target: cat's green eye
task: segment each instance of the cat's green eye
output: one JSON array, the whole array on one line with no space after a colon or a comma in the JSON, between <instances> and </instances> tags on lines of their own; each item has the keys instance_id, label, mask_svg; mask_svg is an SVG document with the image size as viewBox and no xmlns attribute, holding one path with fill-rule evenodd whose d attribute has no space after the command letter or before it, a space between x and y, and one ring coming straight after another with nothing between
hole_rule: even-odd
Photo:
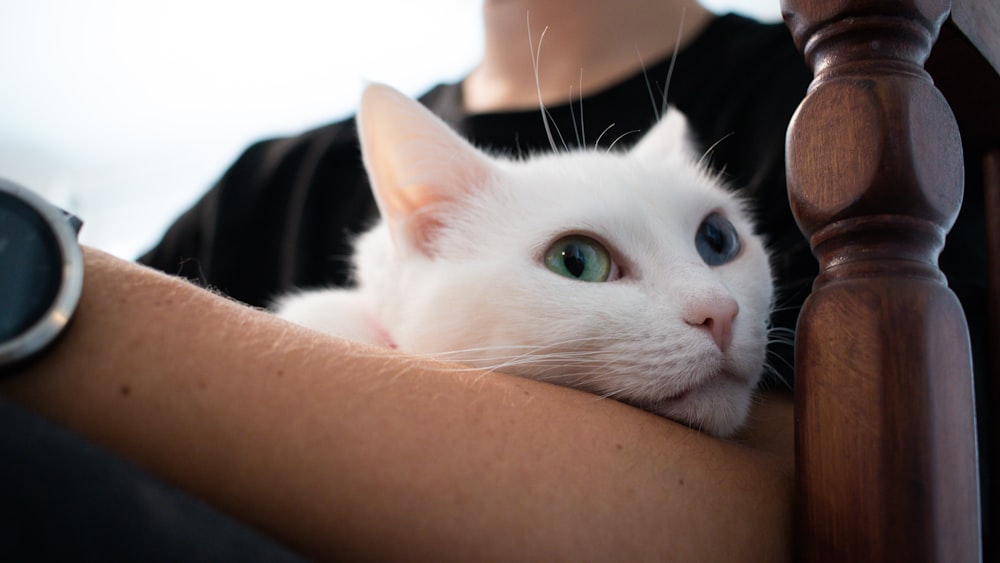
<instances>
[{"instance_id":1,"label":"cat's green eye","mask_svg":"<svg viewBox=\"0 0 1000 563\"><path fill-rule=\"evenodd\" d=\"M608 251L599 243L591 238L579 235L571 235L558 240L545 252L544 263L548 269L557 274L573 279L591 282L603 282L608 280L612 272L612 262Z\"/></svg>"}]
</instances>

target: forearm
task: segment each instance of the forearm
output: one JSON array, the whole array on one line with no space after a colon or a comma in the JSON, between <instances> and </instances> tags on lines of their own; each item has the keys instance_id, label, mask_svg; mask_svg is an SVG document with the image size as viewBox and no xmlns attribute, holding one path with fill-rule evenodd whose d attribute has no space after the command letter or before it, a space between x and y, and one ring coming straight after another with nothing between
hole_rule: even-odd
<instances>
[{"instance_id":1,"label":"forearm","mask_svg":"<svg viewBox=\"0 0 1000 563\"><path fill-rule=\"evenodd\" d=\"M2 392L131 459L310 555L329 556L363 552L371 558L401 557L442 559L551 557L608 559L787 560L790 544L790 463L783 445L779 454L720 441L635 409L575 391L501 375L470 373L353 345L313 333L173 279L93 251L86 251L87 280L77 318L66 336L49 355L0 385ZM770 419L791 421L786 405L768 402Z\"/></svg>"}]
</instances>

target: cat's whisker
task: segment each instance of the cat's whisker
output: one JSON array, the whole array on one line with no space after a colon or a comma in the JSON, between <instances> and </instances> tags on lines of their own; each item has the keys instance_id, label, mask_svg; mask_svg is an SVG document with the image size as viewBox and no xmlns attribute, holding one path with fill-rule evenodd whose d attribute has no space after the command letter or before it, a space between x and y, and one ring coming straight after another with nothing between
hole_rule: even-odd
<instances>
[{"instance_id":1,"label":"cat's whisker","mask_svg":"<svg viewBox=\"0 0 1000 563\"><path fill-rule=\"evenodd\" d=\"M774 343L791 345L794 344L796 334L795 333L794 329L786 327L771 327L767 333L767 340L768 344Z\"/></svg>"},{"instance_id":2,"label":"cat's whisker","mask_svg":"<svg viewBox=\"0 0 1000 563\"><path fill-rule=\"evenodd\" d=\"M629 402L625 397L627 390L625 389L615 389L609 391L597 394L597 395L603 399L617 400L622 402L629 403Z\"/></svg>"},{"instance_id":3,"label":"cat's whisker","mask_svg":"<svg viewBox=\"0 0 1000 563\"><path fill-rule=\"evenodd\" d=\"M512 369L524 366L528 366L532 368L532 372L537 380L537 375L550 371L561 370L567 365L566 362L556 362L545 365L541 365L533 361L531 357L525 358L517 358L498 363L485 364L473 364L483 369L494 371L503 371L507 369Z\"/></svg>"},{"instance_id":4,"label":"cat's whisker","mask_svg":"<svg viewBox=\"0 0 1000 563\"><path fill-rule=\"evenodd\" d=\"M765 352L768 358L774 358L779 360L790 368L794 365L784 357L770 350L768 350Z\"/></svg>"},{"instance_id":5,"label":"cat's whisker","mask_svg":"<svg viewBox=\"0 0 1000 563\"><path fill-rule=\"evenodd\" d=\"M770 309L771 313L775 313L794 310L798 311L801 307L797 305L789 305L787 306L777 307L777 306Z\"/></svg>"},{"instance_id":6,"label":"cat's whisker","mask_svg":"<svg viewBox=\"0 0 1000 563\"><path fill-rule=\"evenodd\" d=\"M546 344L508 344L477 347L423 354L441 357L456 355L482 354L484 352L496 352L504 350L522 350L536 352L542 352L567 346L577 346L582 344L593 343L601 344L612 342L617 339L605 336L594 336L569 339ZM598 350L574 349L558 353L569 354L595 354L601 352Z\"/></svg>"},{"instance_id":7,"label":"cat's whisker","mask_svg":"<svg viewBox=\"0 0 1000 563\"><path fill-rule=\"evenodd\" d=\"M543 357L526 355L506 359L499 363L491 365L501 365L505 367L516 367L524 365L535 367L542 369L563 369L569 366L587 366L595 371L600 368L606 368L608 363L607 359L597 358L590 358L582 356L563 356Z\"/></svg>"},{"instance_id":8,"label":"cat's whisker","mask_svg":"<svg viewBox=\"0 0 1000 563\"><path fill-rule=\"evenodd\" d=\"M421 356L443 361L447 360L460 362L465 361L469 362L481 369L496 369L504 367L514 367L526 364L540 365L549 364L555 367L565 366L567 362L582 363L595 362L591 357L597 356L599 361L606 361L598 357L604 352L596 350L576 350L553 352L542 354L537 353L541 347L531 347L528 353L510 354L500 353L504 347L498 347L497 349L486 348L479 351L471 350L462 350L436 354L422 354ZM493 356L485 356L481 352L498 352Z\"/></svg>"},{"instance_id":9,"label":"cat's whisker","mask_svg":"<svg viewBox=\"0 0 1000 563\"><path fill-rule=\"evenodd\" d=\"M572 124L573 124L574 134L576 138L576 146L578 147L582 146L582 143L579 129L575 115L573 100L573 85L570 85L569 90L569 97L568 95L569 102L568 106L570 111L570 115Z\"/></svg>"},{"instance_id":10,"label":"cat's whisker","mask_svg":"<svg viewBox=\"0 0 1000 563\"><path fill-rule=\"evenodd\" d=\"M768 363L765 363L764 366L767 371L778 381L784 385L789 391L793 391L793 386L788 379L781 374L779 370L778 370Z\"/></svg>"},{"instance_id":11,"label":"cat's whisker","mask_svg":"<svg viewBox=\"0 0 1000 563\"><path fill-rule=\"evenodd\" d=\"M795 333L795 329L788 327L776 326L772 326L774 327L769 327L768 332L770 334L776 333L781 334L787 336L794 337Z\"/></svg>"},{"instance_id":12,"label":"cat's whisker","mask_svg":"<svg viewBox=\"0 0 1000 563\"><path fill-rule=\"evenodd\" d=\"M583 67L580 68L578 90L579 104L581 137L578 142L578 146L581 148L586 145L586 139L584 115L583 100L583 89L582 85L583 81Z\"/></svg>"},{"instance_id":13,"label":"cat's whisker","mask_svg":"<svg viewBox=\"0 0 1000 563\"><path fill-rule=\"evenodd\" d=\"M589 369L579 369L575 371L567 371L564 366L551 376L546 375L555 370L548 370L533 374L531 378L541 381L552 382L575 387L585 388L602 387L599 385L594 385L606 379L614 379L604 376L599 370L600 365L595 367L585 366Z\"/></svg>"},{"instance_id":14,"label":"cat's whisker","mask_svg":"<svg viewBox=\"0 0 1000 563\"><path fill-rule=\"evenodd\" d=\"M613 149L616 143L617 143L623 138L631 134L639 133L639 130L632 130L624 133L618 136L608 147L606 151L610 153Z\"/></svg>"},{"instance_id":15,"label":"cat's whisker","mask_svg":"<svg viewBox=\"0 0 1000 563\"><path fill-rule=\"evenodd\" d=\"M555 133L558 137L560 143L564 149L564 150L569 151L570 149L563 136L555 120L547 108L543 110L548 117L548 121L554 129ZM558 149L554 148L553 149L554 152L558 152Z\"/></svg>"},{"instance_id":16,"label":"cat's whisker","mask_svg":"<svg viewBox=\"0 0 1000 563\"><path fill-rule=\"evenodd\" d=\"M487 359L491 359L491 356L485 356L484 353L491 352L500 354L502 350L509 350L513 351L520 350L534 350L538 346L523 345L519 346L515 345L510 346L494 347L484 347L461 349L435 352L419 353L414 355L443 359L474 355L479 358ZM513 354L505 354L494 357L502 358L515 356Z\"/></svg>"},{"instance_id":17,"label":"cat's whisker","mask_svg":"<svg viewBox=\"0 0 1000 563\"><path fill-rule=\"evenodd\" d=\"M678 30L673 50L671 56L671 61L668 70L662 94L660 116L665 115L668 107L668 95L670 86L680 47L685 21L686 9L682 8L680 17Z\"/></svg>"},{"instance_id":18,"label":"cat's whisker","mask_svg":"<svg viewBox=\"0 0 1000 563\"><path fill-rule=\"evenodd\" d=\"M507 368L516 368L529 365L532 369L532 375L537 379L551 371L557 371L557 377L544 379L567 380L566 366L586 367L585 377L591 377L595 374L607 373L611 376L630 373L630 368L622 366L607 358L606 351L581 349L548 351L545 349L571 344L575 341L610 340L603 338L583 338L556 344L541 346L504 346L484 348L478 351L467 350L451 352L440 355L428 355L440 360L448 359L461 362L468 361L475 367L471 368L492 371L501 371ZM521 353L509 354L502 353L508 349L521 349ZM483 352L495 352L494 356L484 356Z\"/></svg>"},{"instance_id":19,"label":"cat's whisker","mask_svg":"<svg viewBox=\"0 0 1000 563\"><path fill-rule=\"evenodd\" d=\"M536 90L544 128L553 152L558 152L558 148L554 139L549 122L549 115L544 105L540 83L540 54L543 41L548 29L548 25L544 28L539 38L537 51L533 43L530 24L530 10L526 15L529 46L536 85Z\"/></svg>"},{"instance_id":20,"label":"cat's whisker","mask_svg":"<svg viewBox=\"0 0 1000 563\"><path fill-rule=\"evenodd\" d=\"M793 310L798 311L811 290L811 283L804 283L790 282L787 284L775 286L775 298L772 304L771 312L781 312Z\"/></svg>"},{"instance_id":21,"label":"cat's whisker","mask_svg":"<svg viewBox=\"0 0 1000 563\"><path fill-rule=\"evenodd\" d=\"M730 132L718 140L706 149L698 161L696 165L700 168L704 168L708 165L705 164L706 161L711 155L718 146L721 143L727 139L735 133Z\"/></svg>"},{"instance_id":22,"label":"cat's whisker","mask_svg":"<svg viewBox=\"0 0 1000 563\"><path fill-rule=\"evenodd\" d=\"M598 137L594 144L594 150L597 150L600 144L600 142L604 135L616 125L615 123L611 123L610 125L606 127Z\"/></svg>"},{"instance_id":23,"label":"cat's whisker","mask_svg":"<svg viewBox=\"0 0 1000 563\"><path fill-rule=\"evenodd\" d=\"M781 383L787 390L792 391L794 390L793 386L790 380L786 375L769 361L765 361L764 366L767 373L771 375L773 379ZM788 364L787 360L780 357L776 357L784 363ZM791 368L790 364L788 368Z\"/></svg>"},{"instance_id":24,"label":"cat's whisker","mask_svg":"<svg viewBox=\"0 0 1000 563\"><path fill-rule=\"evenodd\" d=\"M656 121L659 122L663 114L660 105L656 102L653 88L648 75L647 69L640 51L638 45L634 45L634 48L641 67L643 78L644 78Z\"/></svg>"}]
</instances>

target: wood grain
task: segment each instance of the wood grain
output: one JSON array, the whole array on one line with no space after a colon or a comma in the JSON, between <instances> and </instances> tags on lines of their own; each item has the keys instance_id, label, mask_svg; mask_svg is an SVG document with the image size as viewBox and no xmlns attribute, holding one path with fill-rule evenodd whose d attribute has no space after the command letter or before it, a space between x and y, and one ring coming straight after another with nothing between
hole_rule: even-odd
<instances>
[{"instance_id":1,"label":"wood grain","mask_svg":"<svg viewBox=\"0 0 1000 563\"><path fill-rule=\"evenodd\" d=\"M825 1L785 0L782 6L787 23L816 78L791 124L787 136L789 198L796 217L822 268L798 321L796 344L797 559L804 561L977 561L980 557L978 496L971 356L963 310L936 263L947 231L954 223L962 200L964 172L961 138L951 110L923 67L950 7L946 0L831 0Z\"/></svg>"}]
</instances>

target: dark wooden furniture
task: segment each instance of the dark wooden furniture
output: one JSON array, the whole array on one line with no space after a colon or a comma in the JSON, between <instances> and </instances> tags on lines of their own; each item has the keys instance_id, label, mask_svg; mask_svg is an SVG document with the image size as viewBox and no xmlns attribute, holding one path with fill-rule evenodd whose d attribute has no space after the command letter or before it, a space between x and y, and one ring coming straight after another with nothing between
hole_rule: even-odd
<instances>
[{"instance_id":1,"label":"dark wooden furniture","mask_svg":"<svg viewBox=\"0 0 1000 563\"><path fill-rule=\"evenodd\" d=\"M820 263L821 272L799 319L796 348L796 558L803 561L978 561L983 540L996 543L998 533L981 534L972 366L968 330L962 308L938 267L938 257L961 204L966 165L983 166L987 219L990 229L992 342L1000 340L1000 77L1000 0L782 0L784 18L816 77L790 126L787 141L789 194L794 212ZM993 367L978 367L980 406L1000 404L1000 347L992 346ZM979 430L984 456L1000 452L1000 425L991 420ZM983 503L994 524L1000 517L996 486ZM987 557L1000 557L1000 549L988 542ZM992 459L990 480L1000 485Z\"/></svg>"}]
</instances>

